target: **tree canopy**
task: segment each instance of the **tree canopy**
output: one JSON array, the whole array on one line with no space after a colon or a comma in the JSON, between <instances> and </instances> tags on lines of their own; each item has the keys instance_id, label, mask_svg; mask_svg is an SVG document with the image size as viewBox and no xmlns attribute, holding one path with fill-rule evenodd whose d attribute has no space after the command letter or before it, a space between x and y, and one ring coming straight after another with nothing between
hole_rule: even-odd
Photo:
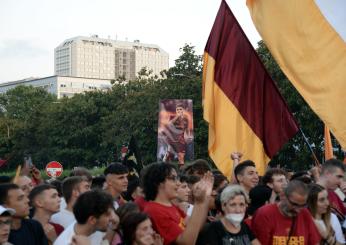
<instances>
[{"instance_id":1,"label":"tree canopy","mask_svg":"<svg viewBox=\"0 0 346 245\"><path fill-rule=\"evenodd\" d=\"M35 164L41 168L50 161L55 160L62 162L66 168L83 165L88 167L117 160L117 154L124 143L128 143L132 135L136 137L143 161L146 164L156 160L159 99L193 99L195 158L208 158L208 127L203 118L201 91L201 83L202 63L201 56L196 54L193 46L186 44L181 50L181 55L175 62L175 66L164 72L165 77L160 79L145 68L141 69L136 80L127 82L123 81L113 82L112 88L107 92L95 91L76 95L71 98L64 98L57 100L54 96L39 88L19 86L0 96L0 158L8 159L7 169L12 169L22 162L24 154L31 154ZM313 145L318 157L322 160L323 144L323 125L287 79L278 66L263 42L260 42L257 50L259 56L275 81L293 114ZM279 164L289 168L300 169L307 168L312 162L311 156L300 134L289 141L272 161L273 165Z\"/></svg>"}]
</instances>

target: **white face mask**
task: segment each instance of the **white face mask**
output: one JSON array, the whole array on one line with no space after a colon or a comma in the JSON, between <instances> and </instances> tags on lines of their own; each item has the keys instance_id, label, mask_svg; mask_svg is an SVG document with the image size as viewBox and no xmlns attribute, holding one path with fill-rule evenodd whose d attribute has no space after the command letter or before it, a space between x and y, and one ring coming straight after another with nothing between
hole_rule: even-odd
<instances>
[{"instance_id":1,"label":"white face mask","mask_svg":"<svg viewBox=\"0 0 346 245\"><path fill-rule=\"evenodd\" d=\"M230 213L226 215L225 214L225 218L232 224L236 227L239 227L241 223L244 218L245 213Z\"/></svg>"}]
</instances>

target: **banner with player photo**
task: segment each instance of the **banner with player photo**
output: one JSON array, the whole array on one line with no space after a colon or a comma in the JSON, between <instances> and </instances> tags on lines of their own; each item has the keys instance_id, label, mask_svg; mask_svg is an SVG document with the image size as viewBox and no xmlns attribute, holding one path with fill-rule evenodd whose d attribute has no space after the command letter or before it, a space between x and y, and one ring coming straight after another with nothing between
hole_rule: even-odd
<instances>
[{"instance_id":1,"label":"banner with player photo","mask_svg":"<svg viewBox=\"0 0 346 245\"><path fill-rule=\"evenodd\" d=\"M190 161L194 159L193 122L193 104L191 99L166 99L164 100L160 100L159 105L158 141L157 159L164 162L177 161L182 166L186 161Z\"/></svg>"}]
</instances>

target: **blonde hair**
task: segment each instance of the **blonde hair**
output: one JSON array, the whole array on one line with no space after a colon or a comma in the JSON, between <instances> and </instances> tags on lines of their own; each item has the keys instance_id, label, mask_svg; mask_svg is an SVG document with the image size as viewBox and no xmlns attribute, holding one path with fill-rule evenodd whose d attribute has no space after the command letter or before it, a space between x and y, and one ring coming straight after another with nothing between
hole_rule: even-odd
<instances>
[{"instance_id":1,"label":"blonde hair","mask_svg":"<svg viewBox=\"0 0 346 245\"><path fill-rule=\"evenodd\" d=\"M249 199L247 194L244 188L239 185L229 185L222 191L221 195L220 200L223 205L237 196L240 195L244 196L245 201L248 205L249 201Z\"/></svg>"}]
</instances>

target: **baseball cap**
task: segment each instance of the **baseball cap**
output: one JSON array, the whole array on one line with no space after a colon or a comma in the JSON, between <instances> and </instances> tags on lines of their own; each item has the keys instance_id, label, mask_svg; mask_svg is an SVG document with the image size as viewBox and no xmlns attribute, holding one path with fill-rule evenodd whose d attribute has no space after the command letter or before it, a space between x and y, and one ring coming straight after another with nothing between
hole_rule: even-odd
<instances>
[{"instance_id":1,"label":"baseball cap","mask_svg":"<svg viewBox=\"0 0 346 245\"><path fill-rule=\"evenodd\" d=\"M1 215L6 212L7 212L11 215L14 215L15 214L15 210L10 208L5 208L4 206L0 205L0 215Z\"/></svg>"}]
</instances>

